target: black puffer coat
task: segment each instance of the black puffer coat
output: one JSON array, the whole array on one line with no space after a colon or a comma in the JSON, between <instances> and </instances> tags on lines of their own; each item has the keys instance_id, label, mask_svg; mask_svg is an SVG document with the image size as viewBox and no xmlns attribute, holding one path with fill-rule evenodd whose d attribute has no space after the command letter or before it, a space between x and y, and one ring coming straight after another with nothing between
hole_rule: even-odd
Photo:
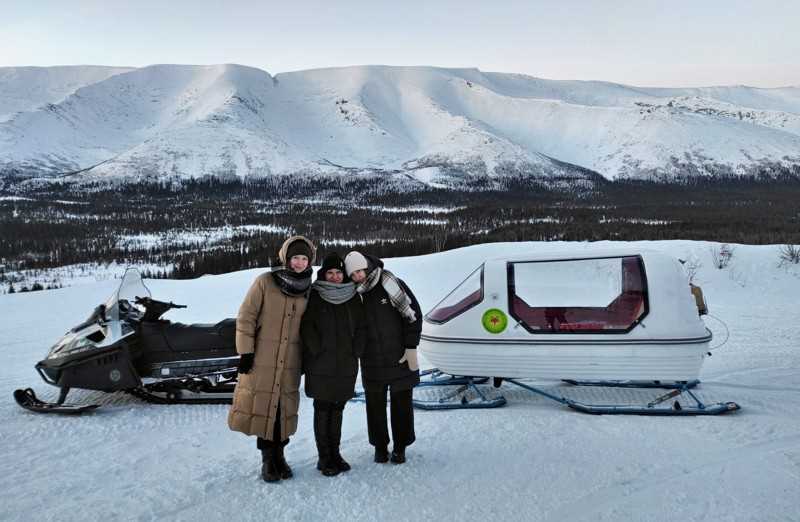
<instances>
[{"instance_id":1,"label":"black puffer coat","mask_svg":"<svg viewBox=\"0 0 800 522\"><path fill-rule=\"evenodd\" d=\"M380 282L368 292L362 295L368 335L365 349L361 361L362 383L366 391L378 391L388 383L393 391L412 389L419 381L419 371L411 371L406 362L402 363L397 362L403 357L406 348L416 348L419 343L422 326L422 314L419 303L407 285L401 280L401 286L411 300L416 319L413 323L409 323L394 307ZM375 266L383 268L383 262L375 257L367 256L368 260Z\"/></svg>"},{"instance_id":2,"label":"black puffer coat","mask_svg":"<svg viewBox=\"0 0 800 522\"><path fill-rule=\"evenodd\" d=\"M358 371L358 358L363 353L366 337L365 318L360 296L356 294L353 298L344 303L336 305L323 300L316 290L312 290L301 323L300 329L303 351L303 366L305 374L305 392L307 396L316 399L334 402L346 401L353 397L356 378Z\"/></svg>"}]
</instances>

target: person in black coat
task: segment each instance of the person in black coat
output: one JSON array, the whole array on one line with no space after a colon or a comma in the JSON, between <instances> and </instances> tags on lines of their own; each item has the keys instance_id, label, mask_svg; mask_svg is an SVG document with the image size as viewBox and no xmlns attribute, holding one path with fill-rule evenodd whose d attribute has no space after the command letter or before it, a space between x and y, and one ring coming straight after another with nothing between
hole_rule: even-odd
<instances>
[{"instance_id":1,"label":"person in black coat","mask_svg":"<svg viewBox=\"0 0 800 522\"><path fill-rule=\"evenodd\" d=\"M386 269L380 259L353 251L345 257L346 272L357 285L357 290L362 296L367 327L367 341L361 360L362 381L365 392L369 441L375 448L375 461L380 463L390 460L388 450L389 436L386 411L387 391L390 391L391 426L393 446L391 461L398 464L405 462L405 448L415 441L412 395L413 387L419 383L419 371L416 349L420 339L422 324L422 313L416 298L406 284Z\"/></svg>"},{"instance_id":2,"label":"person in black coat","mask_svg":"<svg viewBox=\"0 0 800 522\"><path fill-rule=\"evenodd\" d=\"M301 322L300 331L303 349L303 366L305 374L305 394L314 400L314 430L319 456L317 467L326 477L351 469L340 453L341 432L344 406L353 395L358 368L358 358L363 352L366 336L366 325L360 296L356 293L354 284L345 278L343 260L335 253L326 257L317 275L317 280L312 286L307 306Z\"/></svg>"}]
</instances>

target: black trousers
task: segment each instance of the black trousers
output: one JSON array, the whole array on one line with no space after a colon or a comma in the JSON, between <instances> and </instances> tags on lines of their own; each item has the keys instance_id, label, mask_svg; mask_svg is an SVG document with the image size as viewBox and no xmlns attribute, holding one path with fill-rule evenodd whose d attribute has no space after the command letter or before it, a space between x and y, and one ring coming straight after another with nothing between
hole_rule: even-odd
<instances>
[{"instance_id":1,"label":"black trousers","mask_svg":"<svg viewBox=\"0 0 800 522\"><path fill-rule=\"evenodd\" d=\"M289 442L288 438L283 441L280 440L281 436L281 406L279 402L276 411L276 420L274 424L273 435L272 440L265 439L260 437L257 438L257 449L262 450L286 446Z\"/></svg>"},{"instance_id":2,"label":"black trousers","mask_svg":"<svg viewBox=\"0 0 800 522\"><path fill-rule=\"evenodd\" d=\"M415 440L413 407L412 398L413 389L392 391L390 395L391 431L395 449L404 448L412 444ZM388 385L384 385L382 391L365 391L368 432L370 444L376 447L385 447L390 442L387 423L387 397Z\"/></svg>"},{"instance_id":3,"label":"black trousers","mask_svg":"<svg viewBox=\"0 0 800 522\"><path fill-rule=\"evenodd\" d=\"M313 399L313 406L315 410L330 410L332 411L337 410L342 411L344 408L348 401L329 401L318 399Z\"/></svg>"},{"instance_id":4,"label":"black trousers","mask_svg":"<svg viewBox=\"0 0 800 522\"><path fill-rule=\"evenodd\" d=\"M346 402L342 401L328 401L316 399L313 401L314 413L314 433L321 464L325 466L326 459L341 459L340 450L343 416L343 412Z\"/></svg>"}]
</instances>

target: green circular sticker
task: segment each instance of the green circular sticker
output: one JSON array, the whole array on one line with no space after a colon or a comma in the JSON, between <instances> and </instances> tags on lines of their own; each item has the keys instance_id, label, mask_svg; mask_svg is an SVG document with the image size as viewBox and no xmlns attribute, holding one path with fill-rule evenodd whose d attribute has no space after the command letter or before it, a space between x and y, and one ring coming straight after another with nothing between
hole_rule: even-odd
<instances>
[{"instance_id":1,"label":"green circular sticker","mask_svg":"<svg viewBox=\"0 0 800 522\"><path fill-rule=\"evenodd\" d=\"M501 310L494 308L485 311L482 317L482 324L485 329L486 330L491 333L496 334L503 332L507 327L508 321L506 314Z\"/></svg>"}]
</instances>

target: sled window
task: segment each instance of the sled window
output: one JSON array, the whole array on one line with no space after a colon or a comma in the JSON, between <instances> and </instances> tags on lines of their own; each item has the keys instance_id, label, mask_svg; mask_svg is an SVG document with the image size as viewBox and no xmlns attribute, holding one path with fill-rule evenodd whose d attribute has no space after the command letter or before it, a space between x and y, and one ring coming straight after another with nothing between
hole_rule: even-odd
<instances>
[{"instance_id":1,"label":"sled window","mask_svg":"<svg viewBox=\"0 0 800 522\"><path fill-rule=\"evenodd\" d=\"M643 263L640 256L508 263L509 307L512 316L531 333L625 333L637 325L648 312L646 280Z\"/></svg>"},{"instance_id":2,"label":"sled window","mask_svg":"<svg viewBox=\"0 0 800 522\"><path fill-rule=\"evenodd\" d=\"M481 302L483 298L483 264L474 271L459 285L428 313L425 318L427 321L435 323L443 323L457 316Z\"/></svg>"}]
</instances>

